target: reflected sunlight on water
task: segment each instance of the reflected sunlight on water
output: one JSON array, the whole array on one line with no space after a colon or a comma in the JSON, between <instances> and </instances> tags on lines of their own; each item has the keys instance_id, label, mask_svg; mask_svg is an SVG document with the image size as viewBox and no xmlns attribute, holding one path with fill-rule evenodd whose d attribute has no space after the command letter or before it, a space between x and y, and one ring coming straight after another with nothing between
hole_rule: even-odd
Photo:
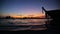
<instances>
[{"instance_id":1,"label":"reflected sunlight on water","mask_svg":"<svg viewBox=\"0 0 60 34\"><path fill-rule=\"evenodd\" d=\"M38 24L40 23L41 24L46 24L44 23L48 20L46 19L0 19L0 23L3 24L11 24L9 23L18 24L24 24L22 23L33 24L33 23L36 24L34 23ZM51 19L50 18L50 20L51 20Z\"/></svg>"},{"instance_id":2,"label":"reflected sunlight on water","mask_svg":"<svg viewBox=\"0 0 60 34\"><path fill-rule=\"evenodd\" d=\"M46 29L46 28L45 28L46 26L45 25L46 23L45 22L47 22L47 19L0 19L0 24L7 25L9 26L9 25L19 25L20 26L20 25L24 25L24 26L27 25L28 26L28 25L39 25L39 28L38 28L38 26L29 26L29 27L4 27L0 29L1 30L3 29L4 30L5 29L5 30L31 30L31 28L33 28L34 27L34 29L32 29L33 31L34 29L39 29L40 28L41 29L41 27L42 27ZM50 18L49 20L51 20ZM42 26L40 26L41 24Z\"/></svg>"}]
</instances>

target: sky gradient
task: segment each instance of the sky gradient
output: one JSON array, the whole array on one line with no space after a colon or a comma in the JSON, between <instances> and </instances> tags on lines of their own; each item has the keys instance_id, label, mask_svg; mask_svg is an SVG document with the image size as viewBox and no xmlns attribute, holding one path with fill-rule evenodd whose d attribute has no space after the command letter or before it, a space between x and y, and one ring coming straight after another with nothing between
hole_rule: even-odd
<instances>
[{"instance_id":1,"label":"sky gradient","mask_svg":"<svg viewBox=\"0 0 60 34\"><path fill-rule=\"evenodd\" d=\"M41 8L42 6L45 7L46 10L49 10L60 9L59 5L59 1L55 0L0 0L1 4L0 5L1 9L0 7L0 16L10 16L8 15L12 16L17 17L23 16L21 17L26 16L41 16L45 14L42 14L42 9Z\"/></svg>"}]
</instances>

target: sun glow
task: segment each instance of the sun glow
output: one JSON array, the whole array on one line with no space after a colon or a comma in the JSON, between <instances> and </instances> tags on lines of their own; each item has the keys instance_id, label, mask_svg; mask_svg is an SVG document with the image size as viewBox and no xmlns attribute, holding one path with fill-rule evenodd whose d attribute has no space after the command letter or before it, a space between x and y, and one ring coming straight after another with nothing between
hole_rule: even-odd
<instances>
[{"instance_id":1,"label":"sun glow","mask_svg":"<svg viewBox=\"0 0 60 34\"><path fill-rule=\"evenodd\" d=\"M12 15L13 18L18 18L29 17L40 17L45 15L43 14L33 14L31 15L21 15L23 16L16 15Z\"/></svg>"}]
</instances>

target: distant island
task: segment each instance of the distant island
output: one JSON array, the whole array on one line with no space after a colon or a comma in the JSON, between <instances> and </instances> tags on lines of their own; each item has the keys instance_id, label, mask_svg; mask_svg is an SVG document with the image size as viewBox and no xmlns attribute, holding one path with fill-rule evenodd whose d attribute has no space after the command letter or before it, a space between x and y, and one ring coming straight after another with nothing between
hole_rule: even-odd
<instances>
[{"instance_id":1,"label":"distant island","mask_svg":"<svg viewBox=\"0 0 60 34\"><path fill-rule=\"evenodd\" d=\"M16 18L9 16L5 16L7 17L0 17L0 19L44 19L46 18L34 17L26 17L20 18Z\"/></svg>"}]
</instances>

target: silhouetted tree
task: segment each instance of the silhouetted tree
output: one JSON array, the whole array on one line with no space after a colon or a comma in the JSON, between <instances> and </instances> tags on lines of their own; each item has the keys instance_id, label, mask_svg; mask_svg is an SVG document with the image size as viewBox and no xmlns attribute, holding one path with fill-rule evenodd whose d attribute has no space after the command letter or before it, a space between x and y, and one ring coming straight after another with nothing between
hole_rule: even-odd
<instances>
[{"instance_id":1,"label":"silhouetted tree","mask_svg":"<svg viewBox=\"0 0 60 34\"><path fill-rule=\"evenodd\" d=\"M7 16L4 18L8 19L12 17L11 16Z\"/></svg>"}]
</instances>

